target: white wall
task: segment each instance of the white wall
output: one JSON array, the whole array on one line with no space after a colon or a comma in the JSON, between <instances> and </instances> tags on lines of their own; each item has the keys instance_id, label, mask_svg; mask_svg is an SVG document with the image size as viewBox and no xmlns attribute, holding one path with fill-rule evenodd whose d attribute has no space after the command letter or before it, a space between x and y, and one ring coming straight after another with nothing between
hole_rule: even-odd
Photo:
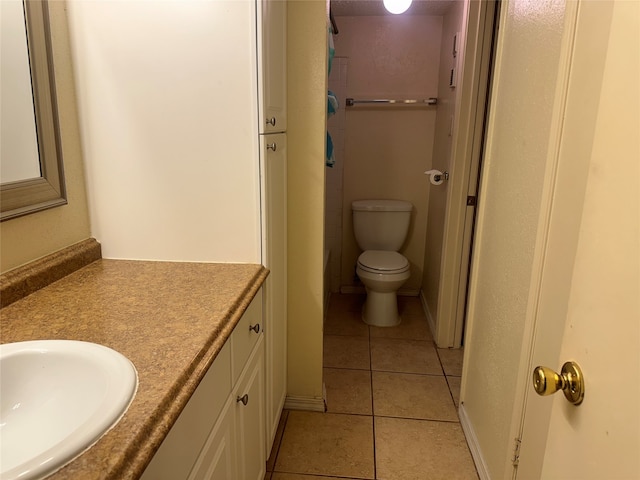
<instances>
[{"instance_id":1,"label":"white wall","mask_svg":"<svg viewBox=\"0 0 640 480\"><path fill-rule=\"evenodd\" d=\"M105 258L150 259L186 261L260 262L259 191L254 9L253 2L184 0L160 2L75 1L68 3L69 17L78 92L81 129L86 168L92 234L101 242Z\"/></svg>"}]
</instances>

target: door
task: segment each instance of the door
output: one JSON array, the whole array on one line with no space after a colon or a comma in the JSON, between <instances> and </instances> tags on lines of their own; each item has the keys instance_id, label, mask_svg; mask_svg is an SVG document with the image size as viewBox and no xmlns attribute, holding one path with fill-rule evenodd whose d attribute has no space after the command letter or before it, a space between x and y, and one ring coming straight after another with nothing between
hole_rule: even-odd
<instances>
[{"instance_id":1,"label":"door","mask_svg":"<svg viewBox=\"0 0 640 480\"><path fill-rule=\"evenodd\" d=\"M287 177L287 155L286 134L277 134L261 135L261 156L263 164L263 173L264 197L263 214L265 234L263 263L271 271L265 282L265 309L267 416L267 454L269 453L275 436L286 394L287 346L287 236L287 197L286 193Z\"/></svg>"},{"instance_id":2,"label":"door","mask_svg":"<svg viewBox=\"0 0 640 480\"><path fill-rule=\"evenodd\" d=\"M238 479L249 480L262 480L266 474L265 431L265 396L264 373L264 343L260 339L249 360L245 371L238 383L236 390L236 409L235 413L237 442L237 465Z\"/></svg>"},{"instance_id":3,"label":"door","mask_svg":"<svg viewBox=\"0 0 640 480\"><path fill-rule=\"evenodd\" d=\"M258 68L260 79L258 83L260 103L260 118L259 129L260 133L268 133L283 132L287 130L286 47L287 13L287 2L282 0L257 0Z\"/></svg>"},{"instance_id":4,"label":"door","mask_svg":"<svg viewBox=\"0 0 640 480\"><path fill-rule=\"evenodd\" d=\"M573 50L566 92L565 112L558 152L558 165L548 228L538 301L532 355L528 376L536 365L545 365L557 371L565 361L572 360L581 366L586 384L584 402L578 406L570 405L560 391L551 397L539 397L528 387L526 396L519 461L515 476L519 480L540 479L640 479L640 328L639 239L640 123L639 33L640 1L567 3L567 18L574 18Z\"/></svg>"}]
</instances>

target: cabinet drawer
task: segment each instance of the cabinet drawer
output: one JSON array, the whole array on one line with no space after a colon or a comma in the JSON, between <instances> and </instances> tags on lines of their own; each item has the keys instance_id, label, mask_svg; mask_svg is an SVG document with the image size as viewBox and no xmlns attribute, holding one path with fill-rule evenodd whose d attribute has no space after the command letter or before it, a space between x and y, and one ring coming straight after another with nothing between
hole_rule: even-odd
<instances>
[{"instance_id":1,"label":"cabinet drawer","mask_svg":"<svg viewBox=\"0 0 640 480\"><path fill-rule=\"evenodd\" d=\"M235 328L231 336L231 367L233 386L237 382L244 367L251 353L259 338L263 335L262 301L262 291L260 290L256 295Z\"/></svg>"}]
</instances>

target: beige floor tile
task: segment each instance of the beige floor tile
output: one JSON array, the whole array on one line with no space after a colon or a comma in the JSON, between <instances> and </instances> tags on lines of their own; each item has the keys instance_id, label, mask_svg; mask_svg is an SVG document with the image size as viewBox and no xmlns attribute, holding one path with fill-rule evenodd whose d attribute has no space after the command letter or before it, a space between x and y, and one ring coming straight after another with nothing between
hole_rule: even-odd
<instances>
[{"instance_id":1,"label":"beige floor tile","mask_svg":"<svg viewBox=\"0 0 640 480\"><path fill-rule=\"evenodd\" d=\"M458 421L455 407L447 384L444 376L422 375L380 372L372 372L373 382L374 415L383 416L448 421Z\"/></svg>"},{"instance_id":2,"label":"beige floor tile","mask_svg":"<svg viewBox=\"0 0 640 480\"><path fill-rule=\"evenodd\" d=\"M361 312L366 296L363 294L333 294L332 292L330 299L328 310L329 314L336 312L347 311Z\"/></svg>"},{"instance_id":3,"label":"beige floor tile","mask_svg":"<svg viewBox=\"0 0 640 480\"><path fill-rule=\"evenodd\" d=\"M275 468L275 472L351 477L367 479L374 479L373 424L373 417L365 416L295 411L290 411Z\"/></svg>"},{"instance_id":4,"label":"beige floor tile","mask_svg":"<svg viewBox=\"0 0 640 480\"><path fill-rule=\"evenodd\" d=\"M343 310L328 314L327 318L324 325L324 335L343 335L362 336L369 337L369 326L362 321L360 311L353 311Z\"/></svg>"},{"instance_id":5,"label":"beige floor tile","mask_svg":"<svg viewBox=\"0 0 640 480\"><path fill-rule=\"evenodd\" d=\"M478 478L470 453L461 428L458 423L375 417L375 439L377 478L387 480L477 480Z\"/></svg>"},{"instance_id":6,"label":"beige floor tile","mask_svg":"<svg viewBox=\"0 0 640 480\"><path fill-rule=\"evenodd\" d=\"M401 316L406 315L420 315L424 316L425 314L420 298L417 296L398 296L398 309Z\"/></svg>"},{"instance_id":7,"label":"beige floor tile","mask_svg":"<svg viewBox=\"0 0 640 480\"><path fill-rule=\"evenodd\" d=\"M338 413L372 415L371 371L357 370L324 368L324 381L326 389L327 412L332 413Z\"/></svg>"},{"instance_id":8,"label":"beige floor tile","mask_svg":"<svg viewBox=\"0 0 640 480\"><path fill-rule=\"evenodd\" d=\"M358 480L353 478L341 477L331 477L311 475L292 474L284 473L274 473L271 480Z\"/></svg>"},{"instance_id":9,"label":"beige floor tile","mask_svg":"<svg viewBox=\"0 0 640 480\"><path fill-rule=\"evenodd\" d=\"M423 315L402 315L402 319L400 324L393 327L380 327L370 326L369 329L371 337L406 339L414 340L433 341L433 338L429 329L426 317Z\"/></svg>"},{"instance_id":10,"label":"beige floor tile","mask_svg":"<svg viewBox=\"0 0 640 480\"><path fill-rule=\"evenodd\" d=\"M461 377L453 376L446 377L453 400L456 407L459 406L460 397Z\"/></svg>"},{"instance_id":11,"label":"beige floor tile","mask_svg":"<svg viewBox=\"0 0 640 480\"><path fill-rule=\"evenodd\" d=\"M438 354L446 375L453 376L461 376L462 374L463 354L464 352L462 348L458 349L444 349L438 348Z\"/></svg>"},{"instance_id":12,"label":"beige floor tile","mask_svg":"<svg viewBox=\"0 0 640 480\"><path fill-rule=\"evenodd\" d=\"M388 371L392 372L425 374L442 375L442 369L436 353L436 349L430 342L398 339L376 338L371 338L371 369L379 371Z\"/></svg>"},{"instance_id":13,"label":"beige floor tile","mask_svg":"<svg viewBox=\"0 0 640 480\"><path fill-rule=\"evenodd\" d=\"M370 370L369 338L365 337L330 335L325 335L323 339L324 341L324 348L323 357L324 367L335 368L360 369Z\"/></svg>"},{"instance_id":14,"label":"beige floor tile","mask_svg":"<svg viewBox=\"0 0 640 480\"><path fill-rule=\"evenodd\" d=\"M267 461L267 472L273 471L273 469L281 441L284 430L288 416L290 410L283 410L281 415L272 447L270 455Z\"/></svg>"}]
</instances>

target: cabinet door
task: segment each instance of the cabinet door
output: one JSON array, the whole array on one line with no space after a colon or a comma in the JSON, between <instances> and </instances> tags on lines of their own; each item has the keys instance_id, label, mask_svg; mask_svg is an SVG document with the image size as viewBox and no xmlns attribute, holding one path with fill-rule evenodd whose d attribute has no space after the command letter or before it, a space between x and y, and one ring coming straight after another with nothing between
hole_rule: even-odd
<instances>
[{"instance_id":1,"label":"cabinet door","mask_svg":"<svg viewBox=\"0 0 640 480\"><path fill-rule=\"evenodd\" d=\"M287 229L286 203L287 165L286 134L273 134L262 137L265 207L263 212L265 228L265 237L264 262L266 267L270 269L270 274L267 278L264 286L265 300L266 368L266 382L267 434L266 451L269 452L275 435L286 394L287 328L286 294L287 286L287 243L286 239ZM265 148L270 144L272 148Z\"/></svg>"},{"instance_id":2,"label":"cabinet door","mask_svg":"<svg viewBox=\"0 0 640 480\"><path fill-rule=\"evenodd\" d=\"M235 419L235 399L230 397L224 408L222 413L206 442L201 453L190 474L187 480L226 480L238 478L237 471Z\"/></svg>"},{"instance_id":3,"label":"cabinet door","mask_svg":"<svg viewBox=\"0 0 640 480\"><path fill-rule=\"evenodd\" d=\"M285 0L257 0L258 26L258 38L259 44L257 49L258 55L259 83L260 109L260 133L285 132L287 127L286 108L286 50L287 6Z\"/></svg>"},{"instance_id":4,"label":"cabinet door","mask_svg":"<svg viewBox=\"0 0 640 480\"><path fill-rule=\"evenodd\" d=\"M264 344L261 338L250 359L236 390L234 395L236 425L238 462L237 466L238 478L245 480L263 480L266 469L265 439L264 364Z\"/></svg>"},{"instance_id":5,"label":"cabinet door","mask_svg":"<svg viewBox=\"0 0 640 480\"><path fill-rule=\"evenodd\" d=\"M186 478L197 461L204 445L215 427L217 419L221 418L224 406L228 401L232 388L231 375L231 350L228 343L222 349L166 437L142 476L142 480L173 480Z\"/></svg>"}]
</instances>

